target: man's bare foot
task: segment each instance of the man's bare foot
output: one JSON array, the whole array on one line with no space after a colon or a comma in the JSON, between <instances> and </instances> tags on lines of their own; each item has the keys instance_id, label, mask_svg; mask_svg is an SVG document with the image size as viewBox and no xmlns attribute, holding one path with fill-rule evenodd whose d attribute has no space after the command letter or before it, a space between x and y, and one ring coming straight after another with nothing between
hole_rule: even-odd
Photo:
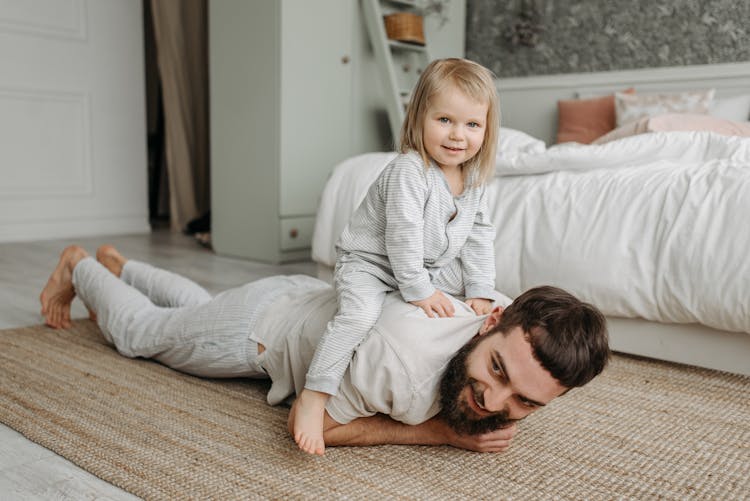
<instances>
[{"instance_id":1,"label":"man's bare foot","mask_svg":"<svg viewBox=\"0 0 750 501\"><path fill-rule=\"evenodd\" d=\"M325 446L323 436L323 430L325 406L329 395L325 393L304 389L297 398L297 406L296 413L294 417L294 437L295 441L301 450L310 454L324 455Z\"/></svg>"},{"instance_id":2,"label":"man's bare foot","mask_svg":"<svg viewBox=\"0 0 750 501\"><path fill-rule=\"evenodd\" d=\"M127 261L114 246L107 244L98 247L96 254L96 259L106 268L112 273L119 278L121 275L123 267ZM89 309L89 319L95 322L97 321L96 313Z\"/></svg>"},{"instance_id":3,"label":"man's bare foot","mask_svg":"<svg viewBox=\"0 0 750 501\"><path fill-rule=\"evenodd\" d=\"M98 247L96 254L96 259L106 268L112 273L119 278L121 275L123 267L127 260L124 256L123 257L114 246L107 244Z\"/></svg>"},{"instance_id":4,"label":"man's bare foot","mask_svg":"<svg viewBox=\"0 0 750 501\"><path fill-rule=\"evenodd\" d=\"M49 280L40 295L41 313L45 319L45 323L54 328L67 328L71 327L70 309L75 293L72 282L72 273L75 266L80 260L88 256L87 252L79 246L69 246L62 252L57 266L50 276Z\"/></svg>"}]
</instances>

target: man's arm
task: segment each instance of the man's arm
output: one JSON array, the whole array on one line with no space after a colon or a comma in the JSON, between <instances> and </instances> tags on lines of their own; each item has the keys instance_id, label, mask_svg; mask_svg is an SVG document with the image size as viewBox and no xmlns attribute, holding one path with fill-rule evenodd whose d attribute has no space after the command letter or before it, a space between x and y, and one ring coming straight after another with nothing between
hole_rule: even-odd
<instances>
[{"instance_id":1,"label":"man's arm","mask_svg":"<svg viewBox=\"0 0 750 501\"><path fill-rule=\"evenodd\" d=\"M325 417L324 434L325 444L332 446L366 446L391 444L396 445L446 445L479 452L502 452L506 450L516 432L516 425L481 435L459 435L440 419L435 417L419 425L407 425L382 414L357 419L345 425L337 423L326 413Z\"/></svg>"},{"instance_id":2,"label":"man's arm","mask_svg":"<svg viewBox=\"0 0 750 501\"><path fill-rule=\"evenodd\" d=\"M506 450L517 430L516 424L481 435L459 435L440 419L435 417L419 425L407 425L382 414L356 419L347 424L337 423L326 411L324 421L324 439L327 446L363 446L386 445L446 445L479 452L502 452ZM293 426L296 402L291 409L288 421L289 432L293 434Z\"/></svg>"}]
</instances>

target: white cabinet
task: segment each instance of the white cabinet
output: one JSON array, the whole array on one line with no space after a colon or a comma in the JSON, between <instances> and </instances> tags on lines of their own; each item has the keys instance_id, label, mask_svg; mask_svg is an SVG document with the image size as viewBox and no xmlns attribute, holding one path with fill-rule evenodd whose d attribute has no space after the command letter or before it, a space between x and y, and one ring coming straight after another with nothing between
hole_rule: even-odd
<instances>
[{"instance_id":1,"label":"white cabinet","mask_svg":"<svg viewBox=\"0 0 750 501\"><path fill-rule=\"evenodd\" d=\"M363 99L354 92L354 73L359 64L358 46L353 39L358 7L355 2L336 0L227 1L213 0L210 5L211 164L212 178L212 236L214 248L218 253L271 262L303 258L308 255L315 214L324 184L333 166L355 153L388 148L374 128L363 124L368 119L352 105L354 99Z\"/></svg>"},{"instance_id":2,"label":"white cabinet","mask_svg":"<svg viewBox=\"0 0 750 501\"><path fill-rule=\"evenodd\" d=\"M209 15L210 58L212 243L217 253L270 262L307 258L320 194L333 167L346 158L359 153L393 149L377 70L357 0L211 0ZM464 0L455 0L461 7L451 23L459 27L461 35L457 38L452 27L451 39L461 39L459 51L463 53Z\"/></svg>"},{"instance_id":3,"label":"white cabinet","mask_svg":"<svg viewBox=\"0 0 750 501\"><path fill-rule=\"evenodd\" d=\"M280 209L282 217L314 214L318 203L318 196L323 188L324 177L332 166L348 156L351 150L351 137L356 133L353 129L352 102L353 47L352 40L353 3L339 0L282 0L280 4L281 15L280 102Z\"/></svg>"}]
</instances>

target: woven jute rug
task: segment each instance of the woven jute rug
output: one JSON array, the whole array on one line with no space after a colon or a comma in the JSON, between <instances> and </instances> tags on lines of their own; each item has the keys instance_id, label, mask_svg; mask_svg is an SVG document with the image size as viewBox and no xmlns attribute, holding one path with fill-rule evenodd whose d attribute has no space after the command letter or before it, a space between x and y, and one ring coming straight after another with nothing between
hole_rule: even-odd
<instances>
[{"instance_id":1,"label":"woven jute rug","mask_svg":"<svg viewBox=\"0 0 750 501\"><path fill-rule=\"evenodd\" d=\"M205 380L181 374L151 361L125 359L106 344L93 322L77 321L71 329L58 331L40 326L0 331L0 421L99 477L145 499L367 498L378 499L741 499L750 496L750 378L629 357L615 356L606 372L585 388L574 390L524 421L509 452L498 454L473 453L448 447L387 446L354 448L329 448L323 459L299 453L284 428L288 409L266 405L267 382Z\"/></svg>"}]
</instances>

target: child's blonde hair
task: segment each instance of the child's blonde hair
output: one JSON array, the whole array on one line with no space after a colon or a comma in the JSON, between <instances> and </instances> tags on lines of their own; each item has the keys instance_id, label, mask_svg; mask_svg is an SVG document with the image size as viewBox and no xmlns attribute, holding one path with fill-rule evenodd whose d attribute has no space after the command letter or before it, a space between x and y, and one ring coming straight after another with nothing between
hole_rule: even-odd
<instances>
[{"instance_id":1,"label":"child's blonde hair","mask_svg":"<svg viewBox=\"0 0 750 501\"><path fill-rule=\"evenodd\" d=\"M500 120L499 113L499 102L492 72L479 64L465 59L455 58L432 61L422 73L409 102L401 132L400 143L400 152L405 153L412 149L421 155L426 165L430 165L430 159L423 142L423 132L425 116L430 106L433 96L452 85L469 97L481 103L487 103L488 107L483 144L477 154L462 165L465 180L476 186L486 182L494 172L496 151Z\"/></svg>"}]
</instances>

